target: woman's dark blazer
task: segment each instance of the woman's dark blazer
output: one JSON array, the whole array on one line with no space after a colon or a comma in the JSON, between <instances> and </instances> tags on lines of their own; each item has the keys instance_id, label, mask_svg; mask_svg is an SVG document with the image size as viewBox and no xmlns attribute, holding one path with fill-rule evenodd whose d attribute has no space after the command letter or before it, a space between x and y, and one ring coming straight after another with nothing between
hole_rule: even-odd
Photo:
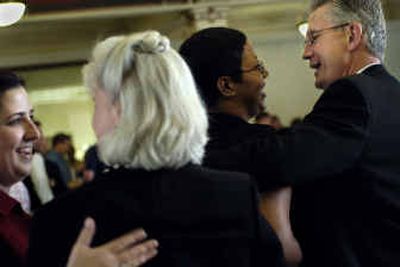
<instances>
[{"instance_id":1,"label":"woman's dark blazer","mask_svg":"<svg viewBox=\"0 0 400 267\"><path fill-rule=\"evenodd\" d=\"M68 255L81 227L85 217L89 216L95 219L98 228L93 243L94 247L137 227L143 227L151 238L155 238L160 242L159 253L156 258L150 261L146 266L183 266L187 267L194 266L281 266L281 248L269 225L260 218L255 186L248 176L244 174L211 170L194 165L188 165L178 170L160 170L154 171L119 169L114 170L84 187L53 201L35 214L32 227L29 254L30 266L52 267L65 265Z\"/></svg>"}]
</instances>

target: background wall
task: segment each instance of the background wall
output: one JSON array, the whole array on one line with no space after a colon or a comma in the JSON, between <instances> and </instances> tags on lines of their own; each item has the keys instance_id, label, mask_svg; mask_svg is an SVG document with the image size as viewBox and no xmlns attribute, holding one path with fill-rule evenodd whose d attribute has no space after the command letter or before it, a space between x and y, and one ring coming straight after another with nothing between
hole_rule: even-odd
<instances>
[{"instance_id":1,"label":"background wall","mask_svg":"<svg viewBox=\"0 0 400 267\"><path fill-rule=\"evenodd\" d=\"M388 46L386 51L385 64L388 69L396 78L400 80L400 52L399 54L400 48L400 20L395 20L397 21L390 21L388 24Z\"/></svg>"},{"instance_id":2,"label":"background wall","mask_svg":"<svg viewBox=\"0 0 400 267\"><path fill-rule=\"evenodd\" d=\"M266 103L268 111L278 115L284 125L289 125L290 121L295 117L303 117L308 113L322 91L315 89L313 82L313 76L312 72L308 67L308 63L301 59L303 48L303 40L296 30L293 31L279 34L261 34L250 36L254 43L258 53L265 61L270 72L265 90L267 95Z\"/></svg>"},{"instance_id":3,"label":"background wall","mask_svg":"<svg viewBox=\"0 0 400 267\"><path fill-rule=\"evenodd\" d=\"M87 91L82 85L81 78L81 66L75 66L71 67L55 68L45 70L30 71L19 73L27 82L27 88L35 110L35 115L42 123L45 136L50 137L57 133L62 132L73 135L73 142L76 149L76 158L81 159L84 153L89 146L95 142L95 137L91 125L91 119L93 111L93 105L91 97Z\"/></svg>"},{"instance_id":4,"label":"background wall","mask_svg":"<svg viewBox=\"0 0 400 267\"><path fill-rule=\"evenodd\" d=\"M294 117L302 117L309 112L311 108L320 95L321 91L316 89L313 84L313 73L308 67L308 62L301 60L303 41L294 26L292 30L273 32L252 31L248 35L260 57L264 58L270 73L265 90L267 95L267 107L269 111L280 116L282 121L287 126ZM42 120L45 134L49 136L61 131L72 134L77 151L77 158L82 157L83 153L89 145L95 142L95 138L91 128L92 103L91 98L81 84L81 66L72 66L32 71L21 71L20 73L26 80L35 108L37 117ZM400 21L392 21L388 24L389 34L389 40L385 63L388 69L400 80L400 73ZM175 47L180 44L180 40L174 40Z\"/></svg>"}]
</instances>

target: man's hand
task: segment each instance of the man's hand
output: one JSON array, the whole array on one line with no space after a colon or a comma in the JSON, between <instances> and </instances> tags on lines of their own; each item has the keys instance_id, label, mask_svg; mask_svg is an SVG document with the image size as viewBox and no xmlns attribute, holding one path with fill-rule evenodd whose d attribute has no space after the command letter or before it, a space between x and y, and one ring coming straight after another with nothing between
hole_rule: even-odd
<instances>
[{"instance_id":1,"label":"man's hand","mask_svg":"<svg viewBox=\"0 0 400 267\"><path fill-rule=\"evenodd\" d=\"M146 262L157 254L158 241L154 240L149 240L141 243L147 236L143 229L137 229L111 241L103 245L93 248L90 247L95 231L95 221L91 218L87 218L81 231L72 249L68 262L67 267L134 267L139 266Z\"/></svg>"}]
</instances>

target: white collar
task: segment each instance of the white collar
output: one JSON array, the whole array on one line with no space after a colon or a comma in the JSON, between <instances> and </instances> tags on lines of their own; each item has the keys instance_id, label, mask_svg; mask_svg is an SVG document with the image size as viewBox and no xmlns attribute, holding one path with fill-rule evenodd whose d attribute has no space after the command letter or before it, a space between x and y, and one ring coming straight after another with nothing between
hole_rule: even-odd
<instances>
[{"instance_id":1,"label":"white collar","mask_svg":"<svg viewBox=\"0 0 400 267\"><path fill-rule=\"evenodd\" d=\"M355 73L359 74L363 72L368 68L375 65L379 65L382 63L378 62L374 62L366 65Z\"/></svg>"}]
</instances>

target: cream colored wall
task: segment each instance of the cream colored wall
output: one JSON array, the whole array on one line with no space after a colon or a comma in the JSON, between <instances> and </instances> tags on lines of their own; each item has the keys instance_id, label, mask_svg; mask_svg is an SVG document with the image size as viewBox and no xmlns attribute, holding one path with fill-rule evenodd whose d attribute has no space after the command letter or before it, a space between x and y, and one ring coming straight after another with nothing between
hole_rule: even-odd
<instances>
[{"instance_id":1,"label":"cream colored wall","mask_svg":"<svg viewBox=\"0 0 400 267\"><path fill-rule=\"evenodd\" d=\"M313 74L307 63L301 59L303 41L294 28L292 31L281 33L249 33L249 38L252 42L258 54L265 59L270 73L266 86L267 100L267 106L270 112L278 114L285 125L288 125L291 119L298 116L303 116L308 113L319 96L321 92L313 86ZM78 157L81 157L85 149L91 144L95 142L95 138L91 128L92 103L90 98L81 84L80 66L60 68L45 70L24 72L20 73L26 80L36 111L36 115L43 123L46 136L50 136L59 131L63 131L73 135ZM400 37L400 22L390 22L389 27L389 40L385 65L400 80L400 55L399 51Z\"/></svg>"},{"instance_id":2,"label":"cream colored wall","mask_svg":"<svg viewBox=\"0 0 400 267\"><path fill-rule=\"evenodd\" d=\"M24 72L19 73L26 81L29 94L35 110L35 115L42 123L45 136L50 137L59 132L64 132L72 135L77 158L81 159L84 153L89 146L95 142L95 136L91 127L91 119L93 111L93 104L91 98L84 87L81 84L81 66L58 68L47 70Z\"/></svg>"},{"instance_id":3,"label":"cream colored wall","mask_svg":"<svg viewBox=\"0 0 400 267\"><path fill-rule=\"evenodd\" d=\"M398 79L400 80L400 52L399 54L400 48L400 20L396 21L391 21L388 25L388 44L385 56L385 65L390 72Z\"/></svg>"},{"instance_id":4,"label":"cream colored wall","mask_svg":"<svg viewBox=\"0 0 400 267\"><path fill-rule=\"evenodd\" d=\"M35 105L35 113L37 118L43 122L43 128L45 135L50 137L59 132L64 132L73 135L73 141L76 151L76 156L78 159L82 159L84 153L89 146L95 142L95 137L91 128L92 101L88 100L86 101L72 101L64 103L50 104L43 104Z\"/></svg>"}]
</instances>

